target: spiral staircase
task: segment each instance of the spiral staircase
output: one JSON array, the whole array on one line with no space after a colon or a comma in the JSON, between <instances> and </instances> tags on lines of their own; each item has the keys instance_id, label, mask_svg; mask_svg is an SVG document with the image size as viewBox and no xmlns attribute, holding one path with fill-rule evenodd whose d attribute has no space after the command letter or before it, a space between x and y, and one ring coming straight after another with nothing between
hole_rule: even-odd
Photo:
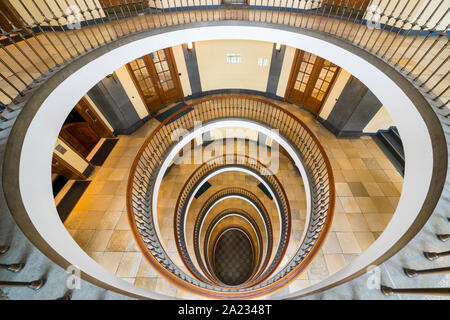
<instances>
[{"instance_id":1,"label":"spiral staircase","mask_svg":"<svg viewBox=\"0 0 450 320\"><path fill-rule=\"evenodd\" d=\"M411 212L411 225L397 227L405 232L390 237L387 230L371 247L377 258L362 256L359 263L349 263L344 270L305 289L293 292L283 290L308 268L324 244L333 224L336 193L332 165L320 140L301 119L272 100L242 95L216 95L194 100L156 126L142 144L131 167L126 194L126 208L131 231L136 245L149 264L162 278L182 291L203 298L228 299L278 298L287 299L354 299L395 297L400 299L404 294L445 297L450 296L447 255L449 197L448 160L449 132L448 89L449 48L448 23L449 4L443 1L412 17L421 1L402 6L399 2L380 10L359 8L356 4L323 6L323 1L301 1L276 7L258 6L258 1L243 7L223 7L214 5L179 7L161 3L150 7L144 1L127 1L127 6L108 5L101 8L98 3L81 1L80 14L85 19L78 29L66 28L73 13L65 11L57 1L57 8L33 4L33 10L19 0L28 18L19 24L2 13L2 17L14 28L7 30L2 26L1 119L0 133L2 156L2 241L6 246L1 247L2 275L0 286L11 287L9 293L13 298L50 299L69 299L73 296L64 285L67 279L66 268L74 263L77 253L64 255L53 243L71 238L51 239L40 232L45 227L31 215L23 187L24 179L19 173L27 131L57 87L90 62L133 41L191 28L260 27L317 38L358 54L384 72L405 92L422 117L430 136L433 166L429 181L430 186L419 212ZM181 187L170 224L159 212L160 188L175 159L186 157L186 147L206 133L228 127L252 129L264 134L277 143L303 184L306 202L304 226L295 223L288 194L274 169L260 158L239 151L233 138L232 152L219 152L198 164ZM73 292L74 297L96 299L148 298L162 299L168 296L137 289L119 282L91 260L83 257L80 261L82 286ZM243 185L230 186L197 196L208 180L225 172L241 172L263 185L264 194ZM237 199L250 204L251 209L230 206L224 210L213 209L228 199ZM247 142L257 150L268 147L270 156L275 153L274 145L259 141ZM376 12L383 22L379 28L364 28ZM270 195L271 209L256 193ZM176 252L168 248L167 238L174 239ZM207 143L196 147L203 152L209 148ZM21 264L25 259L32 262L31 267ZM293 237L294 232L302 234L300 238ZM392 245L387 249L383 246L385 242ZM406 174L409 160L406 156Z\"/></svg>"}]
</instances>

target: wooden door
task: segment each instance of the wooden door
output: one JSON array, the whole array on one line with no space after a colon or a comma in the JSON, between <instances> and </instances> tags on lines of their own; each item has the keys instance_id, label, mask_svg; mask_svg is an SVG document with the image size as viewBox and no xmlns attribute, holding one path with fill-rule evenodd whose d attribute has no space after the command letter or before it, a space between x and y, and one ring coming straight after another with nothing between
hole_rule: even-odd
<instances>
[{"instance_id":1,"label":"wooden door","mask_svg":"<svg viewBox=\"0 0 450 320\"><path fill-rule=\"evenodd\" d=\"M181 87L178 85L179 79L178 71L176 69L171 49L163 49L150 54L145 57L148 61L148 65L153 68L153 73L155 80L158 84L157 87L161 90L160 94L164 102L170 101L180 97L180 93Z\"/></svg>"},{"instance_id":2,"label":"wooden door","mask_svg":"<svg viewBox=\"0 0 450 320\"><path fill-rule=\"evenodd\" d=\"M114 138L113 134L106 124L93 108L89 102L84 98L82 98L75 107L75 109L84 119L98 136L102 138Z\"/></svg>"},{"instance_id":3,"label":"wooden door","mask_svg":"<svg viewBox=\"0 0 450 320\"><path fill-rule=\"evenodd\" d=\"M87 122L70 122L72 123L65 124L60 132L59 136L63 138L67 143L77 151L84 157L87 157L90 152L96 145L99 142L100 138Z\"/></svg>"},{"instance_id":4,"label":"wooden door","mask_svg":"<svg viewBox=\"0 0 450 320\"><path fill-rule=\"evenodd\" d=\"M339 69L336 65L322 58L308 52L297 50L296 53L285 98L287 100L291 100L300 104L312 111L313 113L318 114L325 101L325 99L331 89Z\"/></svg>"},{"instance_id":5,"label":"wooden door","mask_svg":"<svg viewBox=\"0 0 450 320\"><path fill-rule=\"evenodd\" d=\"M168 48L146 55L127 64L127 68L142 98L146 105L149 112L162 105L170 101L184 98L178 73L173 57L172 50Z\"/></svg>"}]
</instances>

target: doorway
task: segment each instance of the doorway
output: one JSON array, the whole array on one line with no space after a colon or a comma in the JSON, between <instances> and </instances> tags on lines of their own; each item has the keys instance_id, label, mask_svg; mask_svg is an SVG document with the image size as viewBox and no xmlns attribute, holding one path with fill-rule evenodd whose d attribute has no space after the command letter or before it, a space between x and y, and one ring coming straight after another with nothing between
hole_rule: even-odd
<instances>
[{"instance_id":1,"label":"doorway","mask_svg":"<svg viewBox=\"0 0 450 320\"><path fill-rule=\"evenodd\" d=\"M149 112L153 111L157 108L169 102L180 99L184 99L184 95L181 86L178 73L171 48L159 50L139 58L127 64L127 68L142 98L146 105Z\"/></svg>"},{"instance_id":2,"label":"doorway","mask_svg":"<svg viewBox=\"0 0 450 320\"><path fill-rule=\"evenodd\" d=\"M313 114L318 114L325 101L326 98L334 83L336 77L340 68L331 62L311 53L297 49L294 60L286 92L285 99L298 103L310 110Z\"/></svg>"},{"instance_id":3,"label":"doorway","mask_svg":"<svg viewBox=\"0 0 450 320\"><path fill-rule=\"evenodd\" d=\"M82 156L86 158L102 138L113 138L114 136L108 127L85 98L82 98L77 104L66 119L59 135L66 142L74 149L79 152Z\"/></svg>"}]
</instances>

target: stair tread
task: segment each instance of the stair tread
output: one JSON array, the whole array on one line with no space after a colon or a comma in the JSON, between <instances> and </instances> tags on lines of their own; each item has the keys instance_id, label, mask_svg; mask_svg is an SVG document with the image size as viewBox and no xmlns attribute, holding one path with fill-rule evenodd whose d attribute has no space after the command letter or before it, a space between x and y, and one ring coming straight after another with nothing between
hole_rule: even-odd
<instances>
[{"instance_id":1,"label":"stair tread","mask_svg":"<svg viewBox=\"0 0 450 320\"><path fill-rule=\"evenodd\" d=\"M404 156L404 152L402 144L397 142L395 138L388 132L380 132L379 134L380 140L382 140L387 145L391 152L397 155L404 161L405 157Z\"/></svg>"}]
</instances>

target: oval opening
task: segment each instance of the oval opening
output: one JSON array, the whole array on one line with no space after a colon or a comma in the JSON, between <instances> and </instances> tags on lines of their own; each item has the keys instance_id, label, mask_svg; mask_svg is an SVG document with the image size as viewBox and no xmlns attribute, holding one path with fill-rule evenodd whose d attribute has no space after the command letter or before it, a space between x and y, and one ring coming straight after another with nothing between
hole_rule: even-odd
<instances>
[{"instance_id":1,"label":"oval opening","mask_svg":"<svg viewBox=\"0 0 450 320\"><path fill-rule=\"evenodd\" d=\"M214 248L213 259L214 272L218 279L227 285L234 286L239 285L247 281L251 277L254 266L254 250L253 245L248 236L242 230L235 228L227 230L220 235Z\"/></svg>"}]
</instances>

